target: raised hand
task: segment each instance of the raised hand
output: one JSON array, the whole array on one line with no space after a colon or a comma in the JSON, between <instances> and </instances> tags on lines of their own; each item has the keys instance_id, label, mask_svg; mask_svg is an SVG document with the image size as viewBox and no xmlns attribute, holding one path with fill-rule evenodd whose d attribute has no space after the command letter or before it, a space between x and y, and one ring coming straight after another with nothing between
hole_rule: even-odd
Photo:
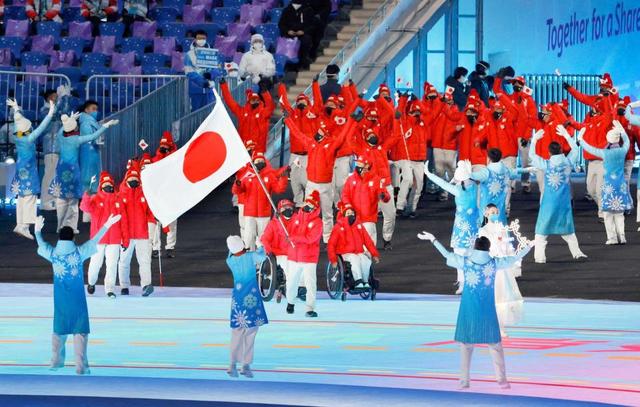
<instances>
[{"instance_id":1,"label":"raised hand","mask_svg":"<svg viewBox=\"0 0 640 407\"><path fill-rule=\"evenodd\" d=\"M49 101L49 107L48 116L53 116L53 115L55 111L55 105L53 101Z\"/></svg>"},{"instance_id":2,"label":"raised hand","mask_svg":"<svg viewBox=\"0 0 640 407\"><path fill-rule=\"evenodd\" d=\"M421 240L429 241L431 242L435 241L435 236L428 232L424 231L420 233L416 236Z\"/></svg>"},{"instance_id":3,"label":"raised hand","mask_svg":"<svg viewBox=\"0 0 640 407\"><path fill-rule=\"evenodd\" d=\"M102 127L108 128L118 124L119 122L119 120L115 119L114 120L110 120L102 125L104 126Z\"/></svg>"},{"instance_id":4,"label":"raised hand","mask_svg":"<svg viewBox=\"0 0 640 407\"><path fill-rule=\"evenodd\" d=\"M121 217L121 215L115 215L111 214L105 223L105 227L106 226L109 228L115 224L116 223L120 221Z\"/></svg>"},{"instance_id":5,"label":"raised hand","mask_svg":"<svg viewBox=\"0 0 640 407\"><path fill-rule=\"evenodd\" d=\"M544 134L544 130L543 129L539 129L541 130L536 131L533 136L533 139L537 141L543 138Z\"/></svg>"},{"instance_id":6,"label":"raised hand","mask_svg":"<svg viewBox=\"0 0 640 407\"><path fill-rule=\"evenodd\" d=\"M577 135L577 140L580 142L582 142L584 135L586 131L586 128L581 128L583 129L580 129Z\"/></svg>"},{"instance_id":7,"label":"raised hand","mask_svg":"<svg viewBox=\"0 0 640 407\"><path fill-rule=\"evenodd\" d=\"M556 128L556 134L565 138L566 139L571 137L564 126L562 125L557 125Z\"/></svg>"},{"instance_id":8,"label":"raised hand","mask_svg":"<svg viewBox=\"0 0 640 407\"><path fill-rule=\"evenodd\" d=\"M36 218L35 227L35 232L41 232L44 226L45 220L43 216L39 216Z\"/></svg>"}]
</instances>

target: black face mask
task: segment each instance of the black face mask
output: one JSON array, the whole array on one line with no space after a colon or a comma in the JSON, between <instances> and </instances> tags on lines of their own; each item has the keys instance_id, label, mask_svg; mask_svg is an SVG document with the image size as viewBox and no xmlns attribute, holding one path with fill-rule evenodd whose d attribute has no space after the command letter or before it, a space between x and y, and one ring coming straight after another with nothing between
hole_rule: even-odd
<instances>
[{"instance_id":1,"label":"black face mask","mask_svg":"<svg viewBox=\"0 0 640 407\"><path fill-rule=\"evenodd\" d=\"M128 181L128 183L126 183L130 186L128 187L135 188L139 186L139 181L133 180L132 181Z\"/></svg>"},{"instance_id":2,"label":"black face mask","mask_svg":"<svg viewBox=\"0 0 640 407\"><path fill-rule=\"evenodd\" d=\"M314 136L314 139L316 142L320 142L324 137L324 136L318 133L317 132Z\"/></svg>"},{"instance_id":3,"label":"black face mask","mask_svg":"<svg viewBox=\"0 0 640 407\"><path fill-rule=\"evenodd\" d=\"M347 217L349 225L353 225L354 224L356 220L356 216L354 215L351 215L347 216Z\"/></svg>"},{"instance_id":4,"label":"black face mask","mask_svg":"<svg viewBox=\"0 0 640 407\"><path fill-rule=\"evenodd\" d=\"M547 115L541 112L538 112L538 119L542 121L543 121L546 116Z\"/></svg>"},{"instance_id":5,"label":"black face mask","mask_svg":"<svg viewBox=\"0 0 640 407\"><path fill-rule=\"evenodd\" d=\"M256 103L251 103L250 105L252 109L257 109L260 104L259 102L254 102Z\"/></svg>"},{"instance_id":6,"label":"black face mask","mask_svg":"<svg viewBox=\"0 0 640 407\"><path fill-rule=\"evenodd\" d=\"M513 88L514 91L517 92L518 92L522 91L523 87L518 85L519 86L514 85Z\"/></svg>"},{"instance_id":7,"label":"black face mask","mask_svg":"<svg viewBox=\"0 0 640 407\"><path fill-rule=\"evenodd\" d=\"M617 114L621 116L625 114L625 109L623 108L618 108L617 110Z\"/></svg>"},{"instance_id":8,"label":"black face mask","mask_svg":"<svg viewBox=\"0 0 640 407\"><path fill-rule=\"evenodd\" d=\"M426 97L430 100L435 100L437 97L437 95L429 95Z\"/></svg>"},{"instance_id":9,"label":"black face mask","mask_svg":"<svg viewBox=\"0 0 640 407\"><path fill-rule=\"evenodd\" d=\"M297 108L300 110L304 110L306 108L306 104L305 104L299 103L301 104L297 104Z\"/></svg>"},{"instance_id":10,"label":"black face mask","mask_svg":"<svg viewBox=\"0 0 640 407\"><path fill-rule=\"evenodd\" d=\"M472 125L477 121L477 117L475 116L466 116L469 123Z\"/></svg>"},{"instance_id":11,"label":"black face mask","mask_svg":"<svg viewBox=\"0 0 640 407\"><path fill-rule=\"evenodd\" d=\"M392 100L393 99L389 96L385 96L384 98L386 101L391 102Z\"/></svg>"},{"instance_id":12,"label":"black face mask","mask_svg":"<svg viewBox=\"0 0 640 407\"><path fill-rule=\"evenodd\" d=\"M107 193L113 193L114 191L114 187L112 186L104 186L102 190Z\"/></svg>"},{"instance_id":13,"label":"black face mask","mask_svg":"<svg viewBox=\"0 0 640 407\"><path fill-rule=\"evenodd\" d=\"M610 95L610 91L608 90L602 89L600 93L604 96L608 96Z\"/></svg>"},{"instance_id":14,"label":"black face mask","mask_svg":"<svg viewBox=\"0 0 640 407\"><path fill-rule=\"evenodd\" d=\"M304 206L302 210L307 213L311 213L314 209L313 207L309 206Z\"/></svg>"},{"instance_id":15,"label":"black face mask","mask_svg":"<svg viewBox=\"0 0 640 407\"><path fill-rule=\"evenodd\" d=\"M162 153L165 154L170 150L168 148L162 147L158 150Z\"/></svg>"},{"instance_id":16,"label":"black face mask","mask_svg":"<svg viewBox=\"0 0 640 407\"><path fill-rule=\"evenodd\" d=\"M292 217L294 211L293 208L285 208L281 213L284 217L288 219Z\"/></svg>"},{"instance_id":17,"label":"black face mask","mask_svg":"<svg viewBox=\"0 0 640 407\"><path fill-rule=\"evenodd\" d=\"M500 112L493 112L493 118L497 120L501 118L502 117L502 113Z\"/></svg>"},{"instance_id":18,"label":"black face mask","mask_svg":"<svg viewBox=\"0 0 640 407\"><path fill-rule=\"evenodd\" d=\"M254 164L257 170L260 171L266 167L266 163L264 162L259 162Z\"/></svg>"},{"instance_id":19,"label":"black face mask","mask_svg":"<svg viewBox=\"0 0 640 407\"><path fill-rule=\"evenodd\" d=\"M334 108L328 107L326 107L325 110L326 115L330 116L334 110Z\"/></svg>"},{"instance_id":20,"label":"black face mask","mask_svg":"<svg viewBox=\"0 0 640 407\"><path fill-rule=\"evenodd\" d=\"M596 116L597 113L593 111L589 111L588 114L591 118L592 117Z\"/></svg>"},{"instance_id":21,"label":"black face mask","mask_svg":"<svg viewBox=\"0 0 640 407\"><path fill-rule=\"evenodd\" d=\"M362 176L362 175L364 171L364 167L361 167L357 166L356 165L355 170L358 174Z\"/></svg>"},{"instance_id":22,"label":"black face mask","mask_svg":"<svg viewBox=\"0 0 640 407\"><path fill-rule=\"evenodd\" d=\"M377 145L378 141L378 137L376 136L372 136L366 139L368 140L365 141L371 145Z\"/></svg>"}]
</instances>

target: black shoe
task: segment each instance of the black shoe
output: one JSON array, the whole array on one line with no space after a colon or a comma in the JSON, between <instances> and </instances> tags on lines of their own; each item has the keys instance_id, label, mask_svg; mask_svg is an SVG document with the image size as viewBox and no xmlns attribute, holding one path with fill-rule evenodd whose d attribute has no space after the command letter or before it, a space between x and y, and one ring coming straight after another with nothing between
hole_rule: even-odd
<instances>
[{"instance_id":1,"label":"black shoe","mask_svg":"<svg viewBox=\"0 0 640 407\"><path fill-rule=\"evenodd\" d=\"M152 253L152 258L157 259L159 256L159 251L157 250L153 250Z\"/></svg>"},{"instance_id":2,"label":"black shoe","mask_svg":"<svg viewBox=\"0 0 640 407\"><path fill-rule=\"evenodd\" d=\"M411 219L415 219L417 216L416 212L412 212L409 214L409 218Z\"/></svg>"},{"instance_id":3,"label":"black shoe","mask_svg":"<svg viewBox=\"0 0 640 407\"><path fill-rule=\"evenodd\" d=\"M154 288L152 285L148 285L143 287L143 291L142 296L145 297L149 296L150 295L154 292Z\"/></svg>"},{"instance_id":4,"label":"black shoe","mask_svg":"<svg viewBox=\"0 0 640 407\"><path fill-rule=\"evenodd\" d=\"M175 250L173 249L167 249L166 251L168 259L169 258L175 258Z\"/></svg>"},{"instance_id":5,"label":"black shoe","mask_svg":"<svg viewBox=\"0 0 640 407\"><path fill-rule=\"evenodd\" d=\"M94 295L95 289L95 285L87 285L87 293L92 295L93 293Z\"/></svg>"},{"instance_id":6,"label":"black shoe","mask_svg":"<svg viewBox=\"0 0 640 407\"><path fill-rule=\"evenodd\" d=\"M403 216L404 214L404 210L397 209L396 212L396 216Z\"/></svg>"},{"instance_id":7,"label":"black shoe","mask_svg":"<svg viewBox=\"0 0 640 407\"><path fill-rule=\"evenodd\" d=\"M392 249L391 241L389 241L383 240L383 250L387 251L391 251Z\"/></svg>"},{"instance_id":8,"label":"black shoe","mask_svg":"<svg viewBox=\"0 0 640 407\"><path fill-rule=\"evenodd\" d=\"M294 304L287 304L286 312L289 314L293 314L294 312Z\"/></svg>"},{"instance_id":9,"label":"black shoe","mask_svg":"<svg viewBox=\"0 0 640 407\"><path fill-rule=\"evenodd\" d=\"M314 311L310 311L306 312L305 316L307 317L314 318L315 318L319 315Z\"/></svg>"},{"instance_id":10,"label":"black shoe","mask_svg":"<svg viewBox=\"0 0 640 407\"><path fill-rule=\"evenodd\" d=\"M298 289L297 298L298 298L302 301L306 301L306 297L307 291L306 287L298 287Z\"/></svg>"},{"instance_id":11,"label":"black shoe","mask_svg":"<svg viewBox=\"0 0 640 407\"><path fill-rule=\"evenodd\" d=\"M129 289L127 288L122 288L121 291L121 295L129 295Z\"/></svg>"},{"instance_id":12,"label":"black shoe","mask_svg":"<svg viewBox=\"0 0 640 407\"><path fill-rule=\"evenodd\" d=\"M107 292L107 297L111 299L115 299L116 297L116 296L113 292L109 292L108 294Z\"/></svg>"},{"instance_id":13,"label":"black shoe","mask_svg":"<svg viewBox=\"0 0 640 407\"><path fill-rule=\"evenodd\" d=\"M235 214L237 214L239 212L239 208L237 206L233 206L231 212Z\"/></svg>"}]
</instances>

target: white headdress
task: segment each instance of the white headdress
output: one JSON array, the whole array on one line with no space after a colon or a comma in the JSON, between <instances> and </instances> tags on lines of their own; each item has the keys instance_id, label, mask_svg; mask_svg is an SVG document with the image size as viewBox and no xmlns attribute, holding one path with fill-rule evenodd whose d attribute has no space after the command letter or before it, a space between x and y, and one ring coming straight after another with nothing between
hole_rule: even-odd
<instances>
[{"instance_id":1,"label":"white headdress","mask_svg":"<svg viewBox=\"0 0 640 407\"><path fill-rule=\"evenodd\" d=\"M454 173L454 180L459 183L470 179L472 171L472 163L468 160L462 160L458 162L457 167Z\"/></svg>"},{"instance_id":2,"label":"white headdress","mask_svg":"<svg viewBox=\"0 0 640 407\"><path fill-rule=\"evenodd\" d=\"M77 112L73 112L70 116L65 114L61 115L61 119L63 126L63 130L66 132L70 132L76 129L77 127L77 120L81 113Z\"/></svg>"}]
</instances>

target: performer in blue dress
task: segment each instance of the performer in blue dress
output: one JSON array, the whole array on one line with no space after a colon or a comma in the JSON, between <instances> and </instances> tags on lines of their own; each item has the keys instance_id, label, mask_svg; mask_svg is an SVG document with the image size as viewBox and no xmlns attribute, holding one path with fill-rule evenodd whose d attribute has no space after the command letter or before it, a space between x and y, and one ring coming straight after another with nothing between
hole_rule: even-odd
<instances>
[{"instance_id":1,"label":"performer in blue dress","mask_svg":"<svg viewBox=\"0 0 640 407\"><path fill-rule=\"evenodd\" d=\"M50 192L56 199L56 209L58 222L57 231L64 226L71 226L77 234L78 214L78 203L83 194L79 158L79 151L82 144L95 140L105 132L107 128L118 123L118 120L110 120L92 134L80 135L77 122L78 113L73 113L69 116L65 114L61 115L62 126L57 135L57 139L60 149L60 155L56 170L56 174L49 188Z\"/></svg>"},{"instance_id":2,"label":"performer in blue dress","mask_svg":"<svg viewBox=\"0 0 640 407\"><path fill-rule=\"evenodd\" d=\"M620 122L613 120L613 128L606 134L607 147L602 149L591 146L581 138L579 140L583 148L592 155L602 158L604 169L604 180L601 191L601 202L607 237L606 245L626 244L624 212L633 209L633 201L630 194L628 184L624 176L624 166L630 143L630 139ZM622 137L622 146L620 143Z\"/></svg>"},{"instance_id":3,"label":"performer in blue dress","mask_svg":"<svg viewBox=\"0 0 640 407\"><path fill-rule=\"evenodd\" d=\"M40 192L40 180L38 172L36 156L36 141L42 135L50 122L55 110L55 105L50 102L48 112L38 127L34 131L30 120L23 116L21 109L15 100L7 99L7 105L13 109L14 129L10 137L11 142L15 143L17 156L15 174L11 187L12 194L17 196L16 205L16 226L13 231L17 234L33 240L33 235L29 232L30 225L35 223L37 212L37 196Z\"/></svg>"},{"instance_id":4,"label":"performer in blue dress","mask_svg":"<svg viewBox=\"0 0 640 407\"><path fill-rule=\"evenodd\" d=\"M460 388L468 388L470 384L469 370L474 344L487 344L493 361L497 381L501 388L511 388L507 380L500 330L496 310L494 292L495 279L497 270L510 268L526 255L530 250L532 243L530 242L519 252L514 256L496 258L489 254L491 243L487 237L480 237L475 240L473 249L466 255L460 255L447 251L445 247L437 241L431 233L423 232L418 235L418 239L431 241L436 249L447 259L447 266L465 270L464 288L459 309L454 340L461 343L462 367L460 383Z\"/></svg>"},{"instance_id":5,"label":"performer in blue dress","mask_svg":"<svg viewBox=\"0 0 640 407\"><path fill-rule=\"evenodd\" d=\"M80 146L79 159L82 186L83 192L87 192L94 195L97 191L97 180L101 171L101 167L100 146L95 138L94 140L84 143ZM80 124L80 136L91 135L98 131L102 127L97 119L98 115L98 103L88 99L81 108L82 112L78 120Z\"/></svg>"},{"instance_id":6,"label":"performer in blue dress","mask_svg":"<svg viewBox=\"0 0 640 407\"><path fill-rule=\"evenodd\" d=\"M231 377L238 377L236 366L238 362L242 364L241 374L249 378L254 377L249 365L253 360L255 338L259 327L265 325L268 321L256 277L256 266L261 264L266 256L262 247L256 252L245 250L243 239L238 236L229 236L226 241L230 252L226 262L233 275L234 285L232 293L230 323L232 330L230 350L231 354L230 368L227 372Z\"/></svg>"},{"instance_id":7,"label":"performer in blue dress","mask_svg":"<svg viewBox=\"0 0 640 407\"><path fill-rule=\"evenodd\" d=\"M498 207L500 223L506 224L510 208L510 201L511 181L520 179L522 174L532 172L533 168L525 168L511 169L502 162L502 153L500 149L494 148L487 151L489 163L486 167L480 168L472 173L471 178L480 182L480 199L479 208L486 208L490 203Z\"/></svg>"},{"instance_id":8,"label":"performer in blue dress","mask_svg":"<svg viewBox=\"0 0 640 407\"><path fill-rule=\"evenodd\" d=\"M567 156L563 155L561 145L557 142L550 142L549 147L550 157L547 161L535 153L536 144L544 136L544 130L537 131L532 138L530 153L533 166L544 172L544 180L545 184L541 199L535 230L535 250L534 255L536 263L546 263L546 251L547 239L549 235L560 235L567 243L574 259L584 258L588 257L580 250L575 231L571 201L571 173L577 162L579 155L579 149L573 138L566 131L560 131L561 124L555 129L564 136L571 148ZM581 129L579 134L584 134L585 129Z\"/></svg>"},{"instance_id":9,"label":"performer in blue dress","mask_svg":"<svg viewBox=\"0 0 640 407\"><path fill-rule=\"evenodd\" d=\"M74 346L77 374L90 374L86 350L90 330L88 312L84 288L83 262L94 254L97 250L97 244L111 226L120 220L120 214L109 217L98 233L90 240L78 247L74 242L74 230L68 226L60 229L59 240L55 246L51 246L43 239L41 231L44 225L44 218L41 216L37 218L35 229L39 255L52 263L53 271L54 299L54 308L51 369L56 370L64 366L65 356L65 346L67 335L74 334Z\"/></svg>"},{"instance_id":10,"label":"performer in blue dress","mask_svg":"<svg viewBox=\"0 0 640 407\"><path fill-rule=\"evenodd\" d=\"M454 185L434 174L429 171L427 160L424 171L427 177L442 189L455 197L456 211L450 245L453 249L455 253L463 255L471 248L479 228L481 219L477 203L478 188L476 183L472 178L472 167L470 161L459 161L453 177ZM462 269L458 269L457 280L458 288L455 294L460 294L464 287L464 274Z\"/></svg>"}]
</instances>

